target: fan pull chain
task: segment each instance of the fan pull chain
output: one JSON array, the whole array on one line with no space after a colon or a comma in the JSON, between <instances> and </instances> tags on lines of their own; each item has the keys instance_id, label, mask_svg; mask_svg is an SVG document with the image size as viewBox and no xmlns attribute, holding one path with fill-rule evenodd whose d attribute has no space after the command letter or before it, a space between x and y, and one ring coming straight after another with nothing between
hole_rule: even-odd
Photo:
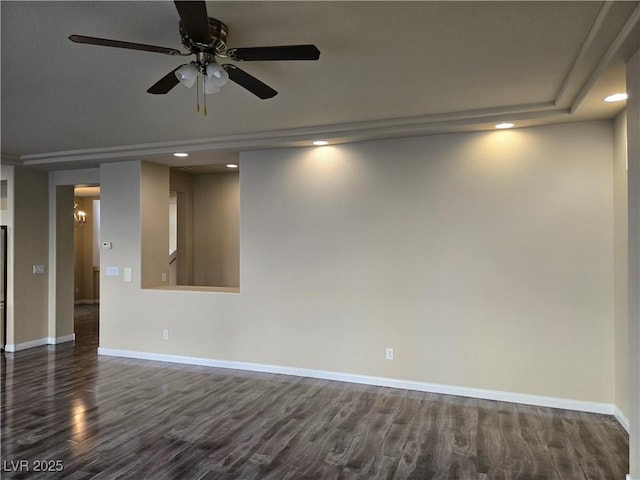
<instances>
[{"instance_id":1,"label":"fan pull chain","mask_svg":"<svg viewBox=\"0 0 640 480\"><path fill-rule=\"evenodd\" d=\"M200 111L199 100L199 75L197 75L196 78L196 111L198 112Z\"/></svg>"},{"instance_id":2,"label":"fan pull chain","mask_svg":"<svg viewBox=\"0 0 640 480\"><path fill-rule=\"evenodd\" d=\"M205 87L204 76L203 79L203 85L202 83L203 89L203 105L204 107L203 116L207 116L206 97Z\"/></svg>"}]
</instances>

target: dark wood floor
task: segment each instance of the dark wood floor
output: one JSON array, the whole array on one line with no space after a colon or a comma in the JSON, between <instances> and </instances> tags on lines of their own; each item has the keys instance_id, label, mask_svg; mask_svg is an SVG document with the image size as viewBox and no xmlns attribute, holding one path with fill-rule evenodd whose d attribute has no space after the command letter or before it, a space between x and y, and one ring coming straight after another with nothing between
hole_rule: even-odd
<instances>
[{"instance_id":1,"label":"dark wood floor","mask_svg":"<svg viewBox=\"0 0 640 480\"><path fill-rule=\"evenodd\" d=\"M613 417L576 412L304 378L97 356L97 309L83 306L76 313L76 343L4 354L1 366L2 478L89 479L401 479L493 479L623 480L628 470L628 437ZM37 466L65 469L61 472L12 471Z\"/></svg>"}]
</instances>

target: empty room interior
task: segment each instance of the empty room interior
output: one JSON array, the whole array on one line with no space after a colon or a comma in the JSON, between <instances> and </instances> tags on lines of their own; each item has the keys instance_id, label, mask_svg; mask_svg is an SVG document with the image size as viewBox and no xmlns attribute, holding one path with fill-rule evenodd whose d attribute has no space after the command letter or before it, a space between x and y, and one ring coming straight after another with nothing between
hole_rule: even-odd
<instances>
[{"instance_id":1,"label":"empty room interior","mask_svg":"<svg viewBox=\"0 0 640 480\"><path fill-rule=\"evenodd\" d=\"M57 2L1 1L1 203L1 445L3 478L350 479L567 479L640 480L640 1L444 1L185 1Z\"/></svg>"}]
</instances>

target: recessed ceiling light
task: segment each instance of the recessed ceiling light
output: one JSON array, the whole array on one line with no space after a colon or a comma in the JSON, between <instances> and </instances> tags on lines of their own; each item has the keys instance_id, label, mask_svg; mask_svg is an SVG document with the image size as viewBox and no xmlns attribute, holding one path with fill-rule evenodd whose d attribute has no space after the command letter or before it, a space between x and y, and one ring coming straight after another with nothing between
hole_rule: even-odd
<instances>
[{"instance_id":1,"label":"recessed ceiling light","mask_svg":"<svg viewBox=\"0 0 640 480\"><path fill-rule=\"evenodd\" d=\"M325 140L318 140L311 142L316 146L323 146L328 145L329 142Z\"/></svg>"},{"instance_id":2,"label":"recessed ceiling light","mask_svg":"<svg viewBox=\"0 0 640 480\"><path fill-rule=\"evenodd\" d=\"M495 125L495 128L500 129L508 129L514 127L514 124L509 122L503 122L505 123L500 123Z\"/></svg>"},{"instance_id":3,"label":"recessed ceiling light","mask_svg":"<svg viewBox=\"0 0 640 480\"><path fill-rule=\"evenodd\" d=\"M233 169L238 168L238 165L233 163L226 164L226 167L229 168Z\"/></svg>"},{"instance_id":4,"label":"recessed ceiling light","mask_svg":"<svg viewBox=\"0 0 640 480\"><path fill-rule=\"evenodd\" d=\"M188 153L180 152L176 152L178 153L173 153L174 156L179 157L188 157L189 155Z\"/></svg>"},{"instance_id":5,"label":"recessed ceiling light","mask_svg":"<svg viewBox=\"0 0 640 480\"><path fill-rule=\"evenodd\" d=\"M622 101L627 100L628 96L626 93L617 93L608 96L604 98L604 101L609 103Z\"/></svg>"}]
</instances>

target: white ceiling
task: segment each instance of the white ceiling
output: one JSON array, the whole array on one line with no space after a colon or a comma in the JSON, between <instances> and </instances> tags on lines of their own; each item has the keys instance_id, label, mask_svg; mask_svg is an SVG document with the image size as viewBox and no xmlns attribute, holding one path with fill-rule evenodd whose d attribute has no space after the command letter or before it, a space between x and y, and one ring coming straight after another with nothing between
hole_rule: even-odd
<instances>
[{"instance_id":1,"label":"white ceiling","mask_svg":"<svg viewBox=\"0 0 640 480\"><path fill-rule=\"evenodd\" d=\"M15 2L1 1L1 51L2 160L51 169L98 165L102 161L138 158L173 165L224 163L237 157L238 150L309 144L309 140L320 137L336 142L487 129L498 121L509 120L521 126L614 117L624 105L602 103L604 95L625 90L624 62L640 45L640 2L526 2L434 2L208 1L208 14L225 22L229 28L228 47L313 43L322 51L318 62L244 62L241 67L280 92L274 99L261 100L230 81L219 94L207 96L208 117L195 112L195 92L180 85L164 96L146 94L146 89L185 59L160 54L76 44L67 39L72 33L182 49L174 2ZM188 160L177 160L169 154L177 150L192 152Z\"/></svg>"}]
</instances>

